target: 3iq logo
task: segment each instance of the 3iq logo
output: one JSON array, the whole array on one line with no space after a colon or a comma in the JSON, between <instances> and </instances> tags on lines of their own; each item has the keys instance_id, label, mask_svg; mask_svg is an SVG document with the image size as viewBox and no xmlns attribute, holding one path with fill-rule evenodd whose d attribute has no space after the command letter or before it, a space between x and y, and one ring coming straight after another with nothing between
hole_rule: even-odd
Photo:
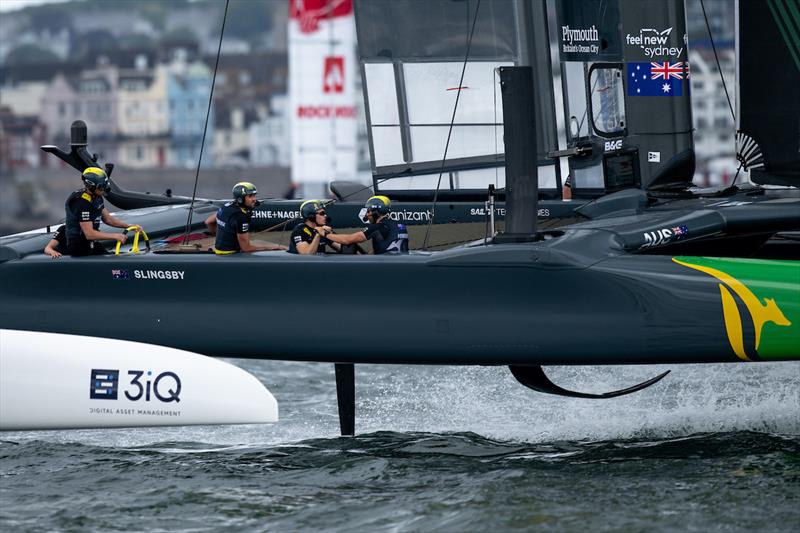
<instances>
[{"instance_id":1,"label":"3iq logo","mask_svg":"<svg viewBox=\"0 0 800 533\"><path fill-rule=\"evenodd\" d=\"M150 402L152 396L163 403L179 402L182 385L180 378L176 373L169 371L162 372L151 379L153 371L130 370L126 372L130 379L123 392L127 399L134 402L142 400ZM101 369L92 369L90 375L90 399L118 400L120 370Z\"/></svg>"},{"instance_id":2,"label":"3iq logo","mask_svg":"<svg viewBox=\"0 0 800 533\"><path fill-rule=\"evenodd\" d=\"M116 400L118 396L118 388L119 370L91 369L90 394L90 399L105 399Z\"/></svg>"}]
</instances>

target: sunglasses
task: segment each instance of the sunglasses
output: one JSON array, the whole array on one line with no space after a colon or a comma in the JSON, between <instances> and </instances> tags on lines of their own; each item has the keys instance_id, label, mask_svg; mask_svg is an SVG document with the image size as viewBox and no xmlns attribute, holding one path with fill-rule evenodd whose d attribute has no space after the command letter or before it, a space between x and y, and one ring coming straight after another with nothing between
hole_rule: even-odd
<instances>
[{"instance_id":1,"label":"sunglasses","mask_svg":"<svg viewBox=\"0 0 800 533\"><path fill-rule=\"evenodd\" d=\"M318 211L317 210L316 215L326 216L326 211L322 210L324 211Z\"/></svg>"}]
</instances>

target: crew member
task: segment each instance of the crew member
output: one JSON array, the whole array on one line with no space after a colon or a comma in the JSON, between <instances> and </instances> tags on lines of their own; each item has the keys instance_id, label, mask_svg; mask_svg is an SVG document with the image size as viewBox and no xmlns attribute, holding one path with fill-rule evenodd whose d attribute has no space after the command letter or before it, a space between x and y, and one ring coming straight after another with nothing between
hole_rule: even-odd
<instances>
[{"instance_id":1,"label":"crew member","mask_svg":"<svg viewBox=\"0 0 800 533\"><path fill-rule=\"evenodd\" d=\"M66 225L61 225L53 234L50 240L43 251L44 254L56 259L61 257L63 253L66 253Z\"/></svg>"},{"instance_id":2,"label":"crew member","mask_svg":"<svg viewBox=\"0 0 800 533\"><path fill-rule=\"evenodd\" d=\"M366 213L363 220L369 224L360 231L348 235L328 234L326 238L330 241L344 245L360 243L370 239L372 243L374 254L395 253L408 253L408 234L405 225L397 223L389 217L391 210L391 200L385 196L373 196L365 203Z\"/></svg>"},{"instance_id":3,"label":"crew member","mask_svg":"<svg viewBox=\"0 0 800 533\"><path fill-rule=\"evenodd\" d=\"M214 251L219 255L227 255L242 252L252 252L278 250L283 249L279 246L271 244L257 244L251 243L249 232L253 208L259 205L256 186L249 182L239 182L234 185L232 192L234 200L219 208L217 212L209 216L205 221L210 233L216 236Z\"/></svg>"},{"instance_id":4,"label":"crew member","mask_svg":"<svg viewBox=\"0 0 800 533\"><path fill-rule=\"evenodd\" d=\"M325 206L320 200L309 200L301 203L300 211L303 221L294 228L290 236L289 253L306 255L325 254L328 246L338 251L342 249L340 245L329 241L325 236L332 233L332 229L327 225L330 220L325 210Z\"/></svg>"},{"instance_id":5,"label":"crew member","mask_svg":"<svg viewBox=\"0 0 800 533\"><path fill-rule=\"evenodd\" d=\"M111 215L104 206L103 197L109 188L110 183L105 171L98 167L89 167L83 171L82 178L84 185L84 189L73 192L68 198L65 204L66 214L66 250L69 255L75 256L98 255L109 253L98 241L103 240L115 240L124 245L127 235L120 233L99 232L100 220L109 226L120 228L132 227L139 230L141 226L129 224Z\"/></svg>"}]
</instances>

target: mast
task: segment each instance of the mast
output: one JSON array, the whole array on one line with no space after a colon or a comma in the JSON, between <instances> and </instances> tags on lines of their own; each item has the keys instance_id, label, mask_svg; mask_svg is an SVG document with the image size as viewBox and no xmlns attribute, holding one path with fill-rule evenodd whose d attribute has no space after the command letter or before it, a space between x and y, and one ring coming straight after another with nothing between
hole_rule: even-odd
<instances>
[{"instance_id":1,"label":"mast","mask_svg":"<svg viewBox=\"0 0 800 533\"><path fill-rule=\"evenodd\" d=\"M536 146L535 109L533 86L533 68L528 66L504 67L499 68L501 90L503 102L506 179L506 231L494 242L516 242L528 240L536 233L537 220L538 176L535 151L530 148Z\"/></svg>"}]
</instances>

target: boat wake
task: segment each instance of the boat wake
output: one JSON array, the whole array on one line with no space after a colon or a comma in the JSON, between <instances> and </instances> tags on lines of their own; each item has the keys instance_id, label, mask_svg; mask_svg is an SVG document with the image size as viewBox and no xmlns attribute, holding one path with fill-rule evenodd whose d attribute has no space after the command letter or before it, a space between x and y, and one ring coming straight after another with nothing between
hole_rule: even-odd
<instances>
[{"instance_id":1,"label":"boat wake","mask_svg":"<svg viewBox=\"0 0 800 533\"><path fill-rule=\"evenodd\" d=\"M366 365L356 366L356 429L361 436L387 431L414 434L473 434L496 441L528 444L569 441L656 440L679 438L697 434L741 431L800 436L800 363L763 364L751 365L675 365L669 377L652 388L629 396L605 400L574 399L537 394L517 384L506 367L426 367ZM281 406L281 422L272 426L227 426L15 433L7 434L8 440L46 440L104 446L138 447L164 443L182 443L169 446L190 453L209 450L289 445L320 438L337 438L339 432L332 364L231 360L255 375L274 393ZM547 370L564 386L587 391L603 391L639 380L668 368L619 366L613 367L551 367Z\"/></svg>"},{"instance_id":2,"label":"boat wake","mask_svg":"<svg viewBox=\"0 0 800 533\"><path fill-rule=\"evenodd\" d=\"M339 438L332 365L236 360L274 392L281 406L281 421L277 425L156 428L10 433L0 439L1 525L8 530L75 529L92 523L91 531L161 529L186 531L319 529L349 531L526 529L614 531L679 529L687 520L703 529L792 531L798 519L798 505L786 496L786 480L798 474L796 458L800 450L800 363L749 365L702 365L678 367L666 380L638 394L609 400L566 399L536 394L516 383L506 368L357 366L357 437ZM587 390L609 389L653 373L652 367L560 368L551 369L560 382ZM742 513L729 513L730 503L743 494L758 494L769 503Z\"/></svg>"}]
</instances>

